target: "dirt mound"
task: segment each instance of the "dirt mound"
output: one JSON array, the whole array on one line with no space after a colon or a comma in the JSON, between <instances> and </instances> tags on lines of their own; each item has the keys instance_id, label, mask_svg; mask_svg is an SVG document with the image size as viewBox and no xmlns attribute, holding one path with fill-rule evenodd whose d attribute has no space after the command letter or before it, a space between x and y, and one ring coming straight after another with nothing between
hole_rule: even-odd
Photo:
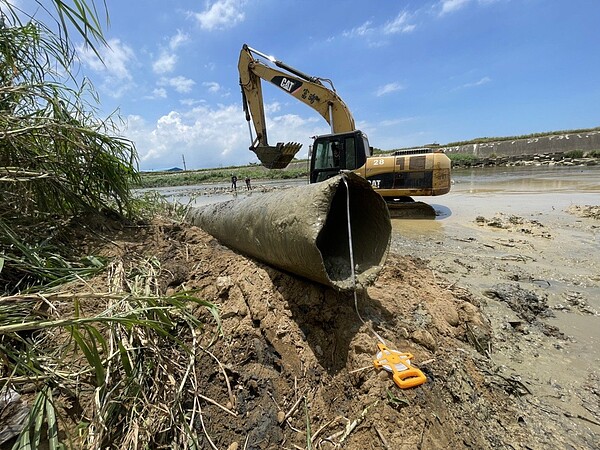
<instances>
[{"instance_id":1,"label":"dirt mound","mask_svg":"<svg viewBox=\"0 0 600 450\"><path fill-rule=\"evenodd\" d=\"M490 325L479 309L478 301L467 292L434 275L425 261L391 254L375 285L358 293L356 306L352 293L344 293L292 276L237 254L194 226L158 222L146 228L126 228L115 233L104 253L123 256L138 254L156 257L161 267L160 290L167 295L182 290L198 290L198 295L219 305L222 336L215 341L215 329L205 328L201 342L220 362L208 357L199 358L199 383L204 397L215 401L202 404L202 427L206 430L203 448L210 448L209 437L218 449L324 448L381 448L385 449L442 448L556 448L573 441L558 418L538 407L535 399L527 400L528 388L517 377L504 375L486 356L492 338ZM406 391L396 387L387 371L377 372L373 367L378 341L371 329L376 331L392 349L414 354L413 364L423 370L429 380L423 385ZM579 435L577 444L593 443L592 437Z\"/></svg>"},{"instance_id":2,"label":"dirt mound","mask_svg":"<svg viewBox=\"0 0 600 450\"><path fill-rule=\"evenodd\" d=\"M479 215L475 220L478 225L507 230L512 232L547 238L552 238L551 234L545 229L543 224L536 220L529 220L522 217L510 214L498 213L493 218L489 219Z\"/></svg>"},{"instance_id":3,"label":"dirt mound","mask_svg":"<svg viewBox=\"0 0 600 450\"><path fill-rule=\"evenodd\" d=\"M600 205L574 205L566 209L568 213L579 217L590 218L600 220Z\"/></svg>"}]
</instances>

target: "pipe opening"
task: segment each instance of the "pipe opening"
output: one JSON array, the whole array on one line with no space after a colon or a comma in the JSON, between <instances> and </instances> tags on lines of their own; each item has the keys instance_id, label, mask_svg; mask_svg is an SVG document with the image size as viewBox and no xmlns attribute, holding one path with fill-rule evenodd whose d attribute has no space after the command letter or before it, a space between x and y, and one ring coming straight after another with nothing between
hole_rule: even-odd
<instances>
[{"instance_id":1,"label":"pipe opening","mask_svg":"<svg viewBox=\"0 0 600 450\"><path fill-rule=\"evenodd\" d=\"M378 197L374 197L371 188L349 178L348 185L350 192L350 216L355 272L357 278L374 267L380 266L384 261L388 248L391 231L391 226L385 202ZM340 183L332 199L325 223L317 238L316 243L318 249L321 253L326 272L330 279L335 282L352 282L347 217L347 190L344 184Z\"/></svg>"}]
</instances>

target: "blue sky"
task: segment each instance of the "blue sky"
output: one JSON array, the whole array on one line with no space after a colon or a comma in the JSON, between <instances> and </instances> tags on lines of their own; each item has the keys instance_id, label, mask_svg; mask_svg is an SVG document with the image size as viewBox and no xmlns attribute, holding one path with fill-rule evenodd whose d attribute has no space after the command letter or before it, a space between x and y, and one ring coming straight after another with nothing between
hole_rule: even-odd
<instances>
[{"instance_id":1,"label":"blue sky","mask_svg":"<svg viewBox=\"0 0 600 450\"><path fill-rule=\"evenodd\" d=\"M81 75L89 76L99 93L105 115L117 108L125 120L124 135L136 143L142 171L182 166L182 154L189 169L235 165L259 161L248 149L250 138L242 108L237 69L238 54L244 42L308 74L332 79L338 93L350 108L358 126L368 135L371 145L384 150L433 143L443 143L485 136L517 135L535 132L600 126L600 0L465 0L397 1L187 0L106 0L111 21L104 31L111 48L101 49L105 65L100 64L92 53L80 47ZM264 88L270 143L296 141L304 144L299 156L306 155L313 135L329 132L328 124L313 110L269 84Z\"/></svg>"}]
</instances>

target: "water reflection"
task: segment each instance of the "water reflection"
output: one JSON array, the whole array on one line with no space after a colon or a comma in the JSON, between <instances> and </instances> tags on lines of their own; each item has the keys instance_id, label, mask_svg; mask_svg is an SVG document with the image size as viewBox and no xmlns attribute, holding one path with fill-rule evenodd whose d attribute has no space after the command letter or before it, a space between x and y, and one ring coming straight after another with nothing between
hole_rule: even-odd
<instances>
[{"instance_id":1,"label":"water reflection","mask_svg":"<svg viewBox=\"0 0 600 450\"><path fill-rule=\"evenodd\" d=\"M453 191L465 191L470 193L505 192L529 192L533 191L554 192L573 190L582 192L587 191L600 192L600 166L570 167L563 166L543 167L520 166L516 167L505 167L483 168L454 170L452 175Z\"/></svg>"},{"instance_id":2,"label":"water reflection","mask_svg":"<svg viewBox=\"0 0 600 450\"><path fill-rule=\"evenodd\" d=\"M452 210L448 207L445 205L435 204L431 204L431 205L434 209L436 212L436 216L435 220L443 220L451 216L452 214Z\"/></svg>"}]
</instances>

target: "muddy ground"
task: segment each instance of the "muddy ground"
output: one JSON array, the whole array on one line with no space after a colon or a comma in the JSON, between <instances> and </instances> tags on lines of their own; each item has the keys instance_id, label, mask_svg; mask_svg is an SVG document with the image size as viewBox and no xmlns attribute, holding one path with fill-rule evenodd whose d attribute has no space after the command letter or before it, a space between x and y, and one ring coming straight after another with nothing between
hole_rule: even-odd
<instances>
[{"instance_id":1,"label":"muddy ground","mask_svg":"<svg viewBox=\"0 0 600 450\"><path fill-rule=\"evenodd\" d=\"M507 272L506 282L494 284L485 295L470 289L468 280L454 275L488 270L473 259L482 247L462 244L459 258L450 247L443 258L423 246L422 259L410 245L394 246L376 283L357 295L356 309L352 293L340 293L270 267L232 251L196 227L163 221L146 226L114 231L106 250L134 263L136 255L153 256L161 262L161 289L166 295L183 289L200 291L198 295L219 305L223 336L211 344L215 330L207 326L203 342L224 366L226 377L212 358L199 359L202 393L230 411L209 402L202 403L203 448L211 448L207 435L218 449L340 448L361 449L513 448L517 449L596 448L600 437L600 389L597 360L594 371L533 379L519 364L550 347L562 358L559 348L569 347L569 337L547 321L553 310L536 293L524 288L513 277L526 277L525 272ZM389 373L373 369L378 340L371 328L393 349L414 354L412 362L428 376L426 384L402 391L394 384ZM482 217L473 227L507 231L521 219ZM525 224L536 239L546 239L540 232L533 224ZM506 306L500 313L489 307L490 301ZM572 298L572 308L579 312L582 299ZM569 376L580 379L575 390L569 383Z\"/></svg>"}]
</instances>

